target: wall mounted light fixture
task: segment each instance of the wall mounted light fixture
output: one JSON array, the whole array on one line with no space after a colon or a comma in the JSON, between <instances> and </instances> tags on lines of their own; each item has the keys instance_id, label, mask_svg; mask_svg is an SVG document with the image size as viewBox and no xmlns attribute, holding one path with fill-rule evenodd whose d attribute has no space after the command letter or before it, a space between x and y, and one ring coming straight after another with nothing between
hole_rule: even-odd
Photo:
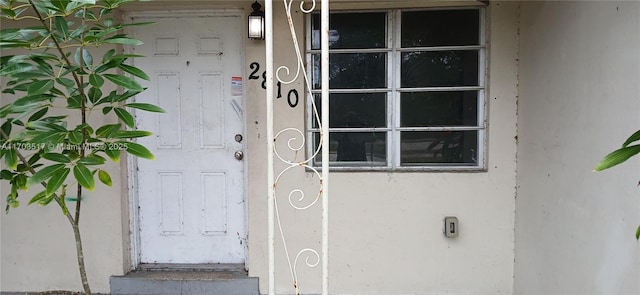
<instances>
[{"instance_id":1,"label":"wall mounted light fixture","mask_svg":"<svg viewBox=\"0 0 640 295\"><path fill-rule=\"evenodd\" d=\"M256 1L252 6L253 11L248 17L248 38L256 40L264 40L265 36L265 16L264 12L260 10L262 6Z\"/></svg>"}]
</instances>

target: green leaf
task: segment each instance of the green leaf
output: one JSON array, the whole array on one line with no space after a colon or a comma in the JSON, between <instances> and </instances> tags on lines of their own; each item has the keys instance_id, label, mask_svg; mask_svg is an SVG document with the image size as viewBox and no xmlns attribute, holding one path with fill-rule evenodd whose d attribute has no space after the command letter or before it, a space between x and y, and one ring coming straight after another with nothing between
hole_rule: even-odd
<instances>
[{"instance_id":1,"label":"green leaf","mask_svg":"<svg viewBox=\"0 0 640 295\"><path fill-rule=\"evenodd\" d=\"M4 138L4 136L9 136L11 133L12 127L12 123L9 121L7 121L1 125L0 128L4 134L0 134L0 138Z\"/></svg>"},{"instance_id":2,"label":"green leaf","mask_svg":"<svg viewBox=\"0 0 640 295\"><path fill-rule=\"evenodd\" d=\"M20 62L16 62L18 63L11 63L4 65L4 63L0 69L0 76L12 76L19 73L25 73L35 71L36 67L30 63ZM0 50L2 47L1 42L0 44ZM29 46L29 44L26 45Z\"/></svg>"},{"instance_id":3,"label":"green leaf","mask_svg":"<svg viewBox=\"0 0 640 295\"><path fill-rule=\"evenodd\" d=\"M145 147L142 145L136 143L130 142L118 142L118 143L126 145L126 149L129 154L142 158L147 159L154 160L155 158L153 154Z\"/></svg>"},{"instance_id":4,"label":"green leaf","mask_svg":"<svg viewBox=\"0 0 640 295\"><path fill-rule=\"evenodd\" d=\"M74 130L82 132L83 130L87 132L88 136L89 135L93 133L93 127L90 125L86 123L76 126L76 128Z\"/></svg>"},{"instance_id":5,"label":"green leaf","mask_svg":"<svg viewBox=\"0 0 640 295\"><path fill-rule=\"evenodd\" d=\"M104 61L103 64L97 67L94 71L96 73L101 73L110 69L116 68L117 67L124 62L124 59L119 59L113 58L111 59L105 63Z\"/></svg>"},{"instance_id":6,"label":"green leaf","mask_svg":"<svg viewBox=\"0 0 640 295\"><path fill-rule=\"evenodd\" d=\"M45 107L31 115L28 119L28 122L35 121L41 119L47 113L49 109L48 107Z\"/></svg>"},{"instance_id":7,"label":"green leaf","mask_svg":"<svg viewBox=\"0 0 640 295\"><path fill-rule=\"evenodd\" d=\"M626 147L630 144L636 141L640 140L640 129L633 134L623 143L622 147Z\"/></svg>"},{"instance_id":8,"label":"green leaf","mask_svg":"<svg viewBox=\"0 0 640 295\"><path fill-rule=\"evenodd\" d=\"M133 117L129 112L124 109L120 108L114 108L114 111L119 118L129 127L134 128L135 124L134 118Z\"/></svg>"},{"instance_id":9,"label":"green leaf","mask_svg":"<svg viewBox=\"0 0 640 295\"><path fill-rule=\"evenodd\" d=\"M64 132L68 131L62 126L52 123L48 121L40 120L42 121L38 121L28 122L26 126L30 129L41 131L53 131Z\"/></svg>"},{"instance_id":10,"label":"green leaf","mask_svg":"<svg viewBox=\"0 0 640 295\"><path fill-rule=\"evenodd\" d=\"M151 136L153 133L148 131L140 130L120 130L113 135L113 138L135 138Z\"/></svg>"},{"instance_id":11,"label":"green leaf","mask_svg":"<svg viewBox=\"0 0 640 295\"><path fill-rule=\"evenodd\" d=\"M144 103L130 103L125 105L126 106L131 108L138 109L151 112L164 113L165 113L165 110L158 106L152 104Z\"/></svg>"},{"instance_id":12,"label":"green leaf","mask_svg":"<svg viewBox=\"0 0 640 295\"><path fill-rule=\"evenodd\" d=\"M78 38L83 33L84 33L87 26L85 23L84 25L78 26L74 31L69 34L69 38Z\"/></svg>"},{"instance_id":13,"label":"green leaf","mask_svg":"<svg viewBox=\"0 0 640 295\"><path fill-rule=\"evenodd\" d=\"M70 169L65 167L54 174L52 176L47 183L46 188L46 195L49 196L55 193L60 187L63 184L67 177L70 172Z\"/></svg>"},{"instance_id":14,"label":"green leaf","mask_svg":"<svg viewBox=\"0 0 640 295\"><path fill-rule=\"evenodd\" d=\"M635 234L637 240L640 240L640 226L639 225L636 232L636 236Z\"/></svg>"},{"instance_id":15,"label":"green leaf","mask_svg":"<svg viewBox=\"0 0 640 295\"><path fill-rule=\"evenodd\" d=\"M104 184L108 186L112 186L112 180L110 176L106 171L102 170L98 170L98 177L100 181Z\"/></svg>"},{"instance_id":16,"label":"green leaf","mask_svg":"<svg viewBox=\"0 0 640 295\"><path fill-rule=\"evenodd\" d=\"M70 88L75 86L75 82L72 80L67 78L61 77L56 79L56 82L66 87L66 88Z\"/></svg>"},{"instance_id":17,"label":"green leaf","mask_svg":"<svg viewBox=\"0 0 640 295\"><path fill-rule=\"evenodd\" d=\"M11 148L6 151L5 158L5 165L11 169L16 170L17 168L18 163L18 159L17 154L15 149Z\"/></svg>"},{"instance_id":18,"label":"green leaf","mask_svg":"<svg viewBox=\"0 0 640 295\"><path fill-rule=\"evenodd\" d=\"M18 195L17 191L17 187L16 185L12 185L10 194L7 197L7 203L6 212L8 213L9 208L16 208L18 207L20 203L17 199Z\"/></svg>"},{"instance_id":19,"label":"green leaf","mask_svg":"<svg viewBox=\"0 0 640 295\"><path fill-rule=\"evenodd\" d=\"M94 87L99 88L103 86L104 82L104 80L100 75L96 74L90 74L89 77L89 83Z\"/></svg>"},{"instance_id":20,"label":"green leaf","mask_svg":"<svg viewBox=\"0 0 640 295\"><path fill-rule=\"evenodd\" d=\"M152 24L154 24L157 22L135 22L137 23L133 23L123 24L123 26L140 26ZM141 2L147 2L152 1L154 0L138 0Z\"/></svg>"},{"instance_id":21,"label":"green leaf","mask_svg":"<svg viewBox=\"0 0 640 295\"><path fill-rule=\"evenodd\" d=\"M38 201L38 205L41 206L46 206L54 200L55 194L52 194L48 196L46 196L46 190L45 192L45 197Z\"/></svg>"},{"instance_id":22,"label":"green leaf","mask_svg":"<svg viewBox=\"0 0 640 295\"><path fill-rule=\"evenodd\" d=\"M88 96L89 100L93 103L97 102L102 96L103 93L102 92L99 88L93 87L91 87L88 92Z\"/></svg>"},{"instance_id":23,"label":"green leaf","mask_svg":"<svg viewBox=\"0 0 640 295\"><path fill-rule=\"evenodd\" d=\"M66 136L66 132L43 132L36 136L30 141L33 143L41 143L51 145L55 145L60 143L64 140Z\"/></svg>"},{"instance_id":24,"label":"green leaf","mask_svg":"<svg viewBox=\"0 0 640 295\"><path fill-rule=\"evenodd\" d=\"M133 46L141 45L144 43L143 42L139 40L131 38L120 36L114 36L114 37L103 40L104 43L116 44L129 45L135 45Z\"/></svg>"},{"instance_id":25,"label":"green leaf","mask_svg":"<svg viewBox=\"0 0 640 295\"><path fill-rule=\"evenodd\" d=\"M125 60L129 58L145 57L144 55L134 54L118 54L111 57L114 59L118 59Z\"/></svg>"},{"instance_id":26,"label":"green leaf","mask_svg":"<svg viewBox=\"0 0 640 295\"><path fill-rule=\"evenodd\" d=\"M82 132L76 130L76 131L69 132L68 136L70 143L75 144L77 145L82 143L82 141L83 137Z\"/></svg>"},{"instance_id":27,"label":"green leaf","mask_svg":"<svg viewBox=\"0 0 640 295\"><path fill-rule=\"evenodd\" d=\"M69 108L75 109L79 109L81 108L82 100L82 96L78 95L74 95L67 99L67 104Z\"/></svg>"},{"instance_id":28,"label":"green leaf","mask_svg":"<svg viewBox=\"0 0 640 295\"><path fill-rule=\"evenodd\" d=\"M0 171L0 179L4 180L8 180L9 181L13 179L13 177L14 173L8 170L4 170Z\"/></svg>"},{"instance_id":29,"label":"green leaf","mask_svg":"<svg viewBox=\"0 0 640 295\"><path fill-rule=\"evenodd\" d=\"M618 149L604 157L598 165L594 169L594 171L601 171L610 168L619 164L625 161L636 154L640 153L640 145L634 145Z\"/></svg>"},{"instance_id":30,"label":"green leaf","mask_svg":"<svg viewBox=\"0 0 640 295\"><path fill-rule=\"evenodd\" d=\"M34 94L25 96L18 99L13 103L13 107L24 107L24 111L30 111L35 107L41 107L35 105L43 101L51 100L54 96L50 94L46 94L42 93L39 94Z\"/></svg>"},{"instance_id":31,"label":"green leaf","mask_svg":"<svg viewBox=\"0 0 640 295\"><path fill-rule=\"evenodd\" d=\"M69 2L69 0L53 0L49 1L43 1L47 8L55 10L55 11L63 13L65 11L66 7Z\"/></svg>"},{"instance_id":32,"label":"green leaf","mask_svg":"<svg viewBox=\"0 0 640 295\"><path fill-rule=\"evenodd\" d=\"M116 163L119 163L120 156L121 154L120 150L114 149L107 149L103 150L108 157L113 161Z\"/></svg>"},{"instance_id":33,"label":"green leaf","mask_svg":"<svg viewBox=\"0 0 640 295\"><path fill-rule=\"evenodd\" d=\"M37 81L32 83L28 88L27 93L30 96L41 94L43 94L49 91L54 85L54 81L52 80L40 80L42 81Z\"/></svg>"},{"instance_id":34,"label":"green leaf","mask_svg":"<svg viewBox=\"0 0 640 295\"><path fill-rule=\"evenodd\" d=\"M29 205L30 205L39 201L42 199L46 196L46 191L42 191L38 193L33 197L32 197L28 204Z\"/></svg>"},{"instance_id":35,"label":"green leaf","mask_svg":"<svg viewBox=\"0 0 640 295\"><path fill-rule=\"evenodd\" d=\"M60 171L65 168L65 164L55 164L43 168L38 171L29 178L28 183L29 186L40 183L50 178L59 171Z\"/></svg>"},{"instance_id":36,"label":"green leaf","mask_svg":"<svg viewBox=\"0 0 640 295\"><path fill-rule=\"evenodd\" d=\"M40 157L40 153L36 153L30 157L28 161L28 164L33 166L36 162L40 160L41 156ZM33 168L35 168L34 166Z\"/></svg>"},{"instance_id":37,"label":"green leaf","mask_svg":"<svg viewBox=\"0 0 640 295\"><path fill-rule=\"evenodd\" d=\"M95 185L93 175L87 167L82 164L77 164L73 169L74 176L80 185L85 188L91 191L93 191Z\"/></svg>"},{"instance_id":38,"label":"green leaf","mask_svg":"<svg viewBox=\"0 0 640 295\"><path fill-rule=\"evenodd\" d=\"M65 18L61 16L57 16L56 18L55 16L55 26L58 32L61 36L63 40L65 40L69 37L68 34L68 26L67 22Z\"/></svg>"},{"instance_id":39,"label":"green leaf","mask_svg":"<svg viewBox=\"0 0 640 295\"><path fill-rule=\"evenodd\" d=\"M4 8L0 8L0 12L3 14L0 16L5 17L11 19L16 17L17 16L16 12L12 9L2 7Z\"/></svg>"},{"instance_id":40,"label":"green leaf","mask_svg":"<svg viewBox=\"0 0 640 295\"><path fill-rule=\"evenodd\" d=\"M137 82L130 78L122 75L110 74L104 74L105 79L106 78L115 84L124 88L136 91L140 91L144 90Z\"/></svg>"},{"instance_id":41,"label":"green leaf","mask_svg":"<svg viewBox=\"0 0 640 295\"><path fill-rule=\"evenodd\" d=\"M29 169L33 167L29 167L29 166L22 163L19 163L17 166L17 167L16 171L19 172L23 173L31 170Z\"/></svg>"},{"instance_id":42,"label":"green leaf","mask_svg":"<svg viewBox=\"0 0 640 295\"><path fill-rule=\"evenodd\" d=\"M26 175L22 174L17 174L14 179L14 182L18 188L23 190L27 190L27 179Z\"/></svg>"},{"instance_id":43,"label":"green leaf","mask_svg":"<svg viewBox=\"0 0 640 295\"><path fill-rule=\"evenodd\" d=\"M101 165L105 163L105 159L99 156L95 155L90 155L80 159L77 163L85 165Z\"/></svg>"},{"instance_id":44,"label":"green leaf","mask_svg":"<svg viewBox=\"0 0 640 295\"><path fill-rule=\"evenodd\" d=\"M89 51L87 49L81 48L77 48L74 57L75 60L78 65L81 65L81 67L88 66L90 67L93 66L93 58Z\"/></svg>"},{"instance_id":45,"label":"green leaf","mask_svg":"<svg viewBox=\"0 0 640 295\"><path fill-rule=\"evenodd\" d=\"M138 94L144 90L145 89L138 91L130 91L132 90L126 91L126 92L116 96L112 102L121 102L126 100Z\"/></svg>"},{"instance_id":46,"label":"green leaf","mask_svg":"<svg viewBox=\"0 0 640 295\"><path fill-rule=\"evenodd\" d=\"M115 49L109 49L103 56L102 63L105 63L112 58L115 53Z\"/></svg>"},{"instance_id":47,"label":"green leaf","mask_svg":"<svg viewBox=\"0 0 640 295\"><path fill-rule=\"evenodd\" d=\"M96 136L99 138L110 138L120 129L122 125L120 124L110 124L99 127L96 131Z\"/></svg>"},{"instance_id":48,"label":"green leaf","mask_svg":"<svg viewBox=\"0 0 640 295\"><path fill-rule=\"evenodd\" d=\"M136 67L124 64L120 64L118 67L124 71L132 75L145 80L150 80L149 76L143 71Z\"/></svg>"},{"instance_id":49,"label":"green leaf","mask_svg":"<svg viewBox=\"0 0 640 295\"><path fill-rule=\"evenodd\" d=\"M71 161L68 157L62 154L58 153L45 153L40 156L43 158L52 161L60 163L70 163Z\"/></svg>"}]
</instances>

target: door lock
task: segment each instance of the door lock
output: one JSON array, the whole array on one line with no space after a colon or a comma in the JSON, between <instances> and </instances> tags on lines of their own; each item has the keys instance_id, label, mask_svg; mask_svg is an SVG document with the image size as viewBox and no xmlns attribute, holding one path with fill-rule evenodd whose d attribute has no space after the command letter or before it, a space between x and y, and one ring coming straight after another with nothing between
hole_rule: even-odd
<instances>
[{"instance_id":1,"label":"door lock","mask_svg":"<svg viewBox=\"0 0 640 295\"><path fill-rule=\"evenodd\" d=\"M242 160L244 156L243 152L238 150L238 152L237 150L234 154L234 157L238 160Z\"/></svg>"}]
</instances>

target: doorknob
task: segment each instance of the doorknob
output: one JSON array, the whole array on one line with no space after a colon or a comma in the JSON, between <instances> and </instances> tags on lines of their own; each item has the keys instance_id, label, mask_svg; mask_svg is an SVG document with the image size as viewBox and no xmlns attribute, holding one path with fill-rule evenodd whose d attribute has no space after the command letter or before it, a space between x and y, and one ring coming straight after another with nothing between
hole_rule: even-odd
<instances>
[{"instance_id":1,"label":"doorknob","mask_svg":"<svg viewBox=\"0 0 640 295\"><path fill-rule=\"evenodd\" d=\"M244 156L242 151L239 150L234 153L234 157L238 160L242 160Z\"/></svg>"}]
</instances>

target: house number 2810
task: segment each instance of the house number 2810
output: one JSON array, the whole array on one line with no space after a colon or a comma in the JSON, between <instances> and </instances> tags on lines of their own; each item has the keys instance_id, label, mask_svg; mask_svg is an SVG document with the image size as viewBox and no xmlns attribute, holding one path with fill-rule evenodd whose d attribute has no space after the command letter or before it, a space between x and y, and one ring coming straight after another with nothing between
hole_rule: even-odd
<instances>
[{"instance_id":1,"label":"house number 2810","mask_svg":"<svg viewBox=\"0 0 640 295\"><path fill-rule=\"evenodd\" d=\"M260 70L260 64L257 62L252 62L250 65L251 72L248 78L250 80L259 80L262 76L262 83L261 85L263 89L266 89L266 71L263 71L261 76L258 74ZM290 89L287 94L287 101L290 107L294 108L298 105L299 101L299 92L295 89ZM282 98L282 83L278 81L277 86L277 98Z\"/></svg>"}]
</instances>

